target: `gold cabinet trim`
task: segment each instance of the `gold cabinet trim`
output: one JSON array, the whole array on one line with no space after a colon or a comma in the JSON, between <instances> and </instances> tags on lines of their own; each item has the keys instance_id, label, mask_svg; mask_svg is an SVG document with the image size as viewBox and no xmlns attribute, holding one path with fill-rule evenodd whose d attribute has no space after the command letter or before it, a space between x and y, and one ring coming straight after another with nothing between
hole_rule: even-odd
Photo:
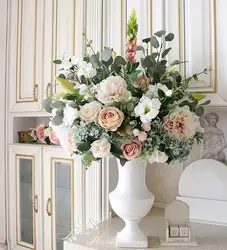
<instances>
[{"instance_id":1,"label":"gold cabinet trim","mask_svg":"<svg viewBox=\"0 0 227 250\"><path fill-rule=\"evenodd\" d=\"M15 163L16 183L16 223L16 241L17 245L24 247L28 249L36 250L36 217L34 209L33 212L33 246L35 247L28 247L30 246L24 244L20 241L19 240L18 234L19 230L18 223L18 216L19 218L18 211L18 204L19 200L18 193L18 161L20 158L25 159L31 159L32 161L32 200L35 196L35 157L34 155L30 155L16 154L15 157ZM24 243L26 243L25 241Z\"/></svg>"},{"instance_id":2,"label":"gold cabinet trim","mask_svg":"<svg viewBox=\"0 0 227 250\"><path fill-rule=\"evenodd\" d=\"M31 93L31 97L22 97L21 74L21 64L22 38L22 34L23 24L22 26L23 18L23 6L24 0L18 0L18 4L17 9L18 7L17 16L17 33L16 52L16 103L31 102L37 102L36 98L34 97L33 93ZM34 74L33 79L30 80L33 81L33 89L35 88L36 84L36 52L37 26L37 13L38 15L37 8L37 0L35 0L35 17L34 36ZM19 38L20 40L20 52L19 49ZM18 89L19 91L19 101L18 98Z\"/></svg>"}]
</instances>

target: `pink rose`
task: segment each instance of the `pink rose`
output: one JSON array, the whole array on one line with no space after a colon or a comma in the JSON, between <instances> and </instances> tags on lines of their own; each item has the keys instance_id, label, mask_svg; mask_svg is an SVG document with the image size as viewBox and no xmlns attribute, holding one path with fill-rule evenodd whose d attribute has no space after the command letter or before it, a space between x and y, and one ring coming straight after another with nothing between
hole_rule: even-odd
<instances>
[{"instance_id":1,"label":"pink rose","mask_svg":"<svg viewBox=\"0 0 227 250\"><path fill-rule=\"evenodd\" d=\"M37 138L41 141L44 141L45 138L44 131L46 129L46 125L44 124L38 124L35 128Z\"/></svg>"},{"instance_id":2,"label":"pink rose","mask_svg":"<svg viewBox=\"0 0 227 250\"><path fill-rule=\"evenodd\" d=\"M151 125L148 123L142 123L141 128L146 132L150 131L151 129Z\"/></svg>"},{"instance_id":3,"label":"pink rose","mask_svg":"<svg viewBox=\"0 0 227 250\"><path fill-rule=\"evenodd\" d=\"M144 76L140 75L141 76L138 76L133 85L134 85L135 88L140 88L146 90L148 88L148 84L147 80Z\"/></svg>"},{"instance_id":4,"label":"pink rose","mask_svg":"<svg viewBox=\"0 0 227 250\"><path fill-rule=\"evenodd\" d=\"M121 125L124 119L124 115L122 111L121 111L115 107L107 107L103 109L99 112L98 121L101 127L102 127L106 130L112 131L116 131Z\"/></svg>"},{"instance_id":5,"label":"pink rose","mask_svg":"<svg viewBox=\"0 0 227 250\"><path fill-rule=\"evenodd\" d=\"M68 76L69 79L73 79L73 73L70 73Z\"/></svg>"},{"instance_id":6,"label":"pink rose","mask_svg":"<svg viewBox=\"0 0 227 250\"><path fill-rule=\"evenodd\" d=\"M50 142L54 144L59 144L60 141L59 140L53 130L51 130L49 136Z\"/></svg>"},{"instance_id":7,"label":"pink rose","mask_svg":"<svg viewBox=\"0 0 227 250\"><path fill-rule=\"evenodd\" d=\"M141 153L142 147L142 145L140 141L136 139L131 142L127 144L123 144L121 148L123 152L123 154L125 158L125 159L130 160L137 158Z\"/></svg>"},{"instance_id":8,"label":"pink rose","mask_svg":"<svg viewBox=\"0 0 227 250\"><path fill-rule=\"evenodd\" d=\"M139 133L138 137L139 141L144 142L147 138L147 134L143 131L139 132Z\"/></svg>"}]
</instances>

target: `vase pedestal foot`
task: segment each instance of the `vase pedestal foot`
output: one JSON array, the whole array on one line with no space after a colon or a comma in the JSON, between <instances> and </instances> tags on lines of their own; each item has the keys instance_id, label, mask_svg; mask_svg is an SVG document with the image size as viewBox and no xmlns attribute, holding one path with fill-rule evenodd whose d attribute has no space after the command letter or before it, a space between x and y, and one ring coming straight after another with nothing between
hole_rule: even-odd
<instances>
[{"instance_id":1,"label":"vase pedestal foot","mask_svg":"<svg viewBox=\"0 0 227 250\"><path fill-rule=\"evenodd\" d=\"M139 227L139 224L140 220L136 221L125 221L125 227L122 231L117 233L116 242L116 247L121 248L147 248L148 246L148 240L147 236L143 233Z\"/></svg>"}]
</instances>

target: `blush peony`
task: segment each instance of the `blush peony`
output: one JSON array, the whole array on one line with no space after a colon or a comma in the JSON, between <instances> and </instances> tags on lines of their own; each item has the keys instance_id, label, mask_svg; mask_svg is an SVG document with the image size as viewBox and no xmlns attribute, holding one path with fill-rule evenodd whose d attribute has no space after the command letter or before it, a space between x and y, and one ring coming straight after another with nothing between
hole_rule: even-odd
<instances>
[{"instance_id":1,"label":"blush peony","mask_svg":"<svg viewBox=\"0 0 227 250\"><path fill-rule=\"evenodd\" d=\"M125 101L126 102L130 100L131 98L131 92L127 90L127 86L125 80L120 76L109 76L109 77L102 81L99 85L96 91L97 91L96 97L101 103L106 104L111 104L115 102Z\"/></svg>"},{"instance_id":2,"label":"blush peony","mask_svg":"<svg viewBox=\"0 0 227 250\"><path fill-rule=\"evenodd\" d=\"M199 120L197 119L195 114L191 112L188 106L183 106L185 107L179 107L172 113L166 117L164 118L164 122L163 127L165 131L174 136L180 139L181 138L190 138L194 136L197 130L199 132L200 129Z\"/></svg>"}]
</instances>

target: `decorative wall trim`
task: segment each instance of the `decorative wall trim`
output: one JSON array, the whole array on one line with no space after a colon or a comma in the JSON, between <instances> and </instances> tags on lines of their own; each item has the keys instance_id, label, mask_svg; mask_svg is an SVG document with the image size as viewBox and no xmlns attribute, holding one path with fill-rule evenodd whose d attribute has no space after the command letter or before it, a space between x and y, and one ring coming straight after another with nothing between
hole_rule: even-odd
<instances>
[{"instance_id":1,"label":"decorative wall trim","mask_svg":"<svg viewBox=\"0 0 227 250\"><path fill-rule=\"evenodd\" d=\"M0 243L0 250L7 250L7 245Z\"/></svg>"}]
</instances>

